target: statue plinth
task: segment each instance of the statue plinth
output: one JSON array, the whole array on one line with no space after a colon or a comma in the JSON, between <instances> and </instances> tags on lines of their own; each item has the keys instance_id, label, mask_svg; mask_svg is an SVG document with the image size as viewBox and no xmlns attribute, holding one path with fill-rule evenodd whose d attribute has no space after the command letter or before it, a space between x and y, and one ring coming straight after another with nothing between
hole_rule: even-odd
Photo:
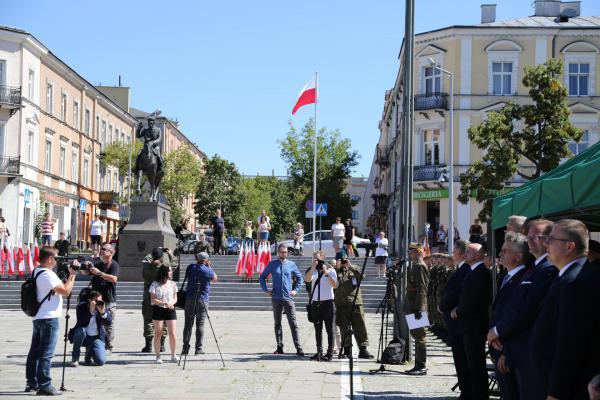
<instances>
[{"instance_id":1,"label":"statue plinth","mask_svg":"<svg viewBox=\"0 0 600 400\"><path fill-rule=\"evenodd\" d=\"M119 280L126 281L142 281L142 259L156 247L167 247L173 251L176 247L177 240L170 223L170 208L164 203L143 201L132 201L130 220L119 237L119 259L120 271Z\"/></svg>"}]
</instances>

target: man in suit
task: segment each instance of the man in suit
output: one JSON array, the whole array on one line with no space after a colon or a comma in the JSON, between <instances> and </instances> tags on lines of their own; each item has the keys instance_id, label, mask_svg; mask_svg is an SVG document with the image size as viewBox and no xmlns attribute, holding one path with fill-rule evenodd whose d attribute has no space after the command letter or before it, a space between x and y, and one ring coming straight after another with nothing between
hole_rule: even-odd
<instances>
[{"instance_id":1,"label":"man in suit","mask_svg":"<svg viewBox=\"0 0 600 400\"><path fill-rule=\"evenodd\" d=\"M579 326L586 323L582 321L591 317L585 313L586 302L572 300L583 300L579 295L574 299L574 282L587 260L585 256L588 248L588 230L582 222L570 219L564 219L555 223L550 234L546 239L549 260L559 270L558 275L553 281L546 296L541 310L533 327L530 343L530 362L527 382L529 398L533 400L552 398L574 398L575 387L572 378L580 373L581 365L574 365L574 359L568 346L573 344L573 339L582 334L577 331ZM577 371L566 371L566 366L570 366Z\"/></svg>"},{"instance_id":2,"label":"man in suit","mask_svg":"<svg viewBox=\"0 0 600 400\"><path fill-rule=\"evenodd\" d=\"M510 311L508 307L515 290L521 282L521 277L525 271L526 261L529 257L529 249L526 237L519 233L507 232L500 254L500 262L507 269L507 273L502 280L499 285L497 293L492 305L491 326L495 326L498 320ZM517 384L512 370L505 365L505 356L502 351L490 346L490 354L494 363L496 375L503 399L518 399L518 393Z\"/></svg>"},{"instance_id":3,"label":"man in suit","mask_svg":"<svg viewBox=\"0 0 600 400\"><path fill-rule=\"evenodd\" d=\"M471 385L471 390L469 399L477 400L489 398L485 347L486 335L489 325L489 313L492 295L492 280L490 271L484 265L485 252L480 244L472 243L468 245L465 260L471 267L463 282L457 307L452 310L451 317L458 322L458 332L462 334L465 352Z\"/></svg>"},{"instance_id":4,"label":"man in suit","mask_svg":"<svg viewBox=\"0 0 600 400\"><path fill-rule=\"evenodd\" d=\"M456 268L455 272L451 275L443 291L438 308L443 316L448 335L448 343L451 347L460 391L462 398L466 400L470 398L471 387L470 382L467 363L462 336L458 331L458 322L452 319L450 315L452 310L458 305L461 287L466 274L470 271L470 266L465 261L467 246L470 242L463 240L457 240L455 243L452 257Z\"/></svg>"}]
</instances>

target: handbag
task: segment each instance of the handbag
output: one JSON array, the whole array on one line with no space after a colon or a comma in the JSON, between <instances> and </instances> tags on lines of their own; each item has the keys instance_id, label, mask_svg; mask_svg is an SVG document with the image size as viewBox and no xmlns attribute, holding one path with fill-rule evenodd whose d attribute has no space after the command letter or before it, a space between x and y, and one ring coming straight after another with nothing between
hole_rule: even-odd
<instances>
[{"instance_id":1,"label":"handbag","mask_svg":"<svg viewBox=\"0 0 600 400\"><path fill-rule=\"evenodd\" d=\"M316 281L315 280L314 286L313 286L309 297L309 301L307 305L306 304L307 315L308 321L312 323L315 321L313 321L312 306L311 308L312 299L314 292L316 288L319 284L323 274L320 274L320 275Z\"/></svg>"},{"instance_id":2,"label":"handbag","mask_svg":"<svg viewBox=\"0 0 600 400\"><path fill-rule=\"evenodd\" d=\"M178 290L177 295L177 300L175 304L175 308L185 309L186 300L186 296L187 294L185 289L184 288L188 275L189 270L192 264L186 269L186 272L180 289Z\"/></svg>"}]
</instances>

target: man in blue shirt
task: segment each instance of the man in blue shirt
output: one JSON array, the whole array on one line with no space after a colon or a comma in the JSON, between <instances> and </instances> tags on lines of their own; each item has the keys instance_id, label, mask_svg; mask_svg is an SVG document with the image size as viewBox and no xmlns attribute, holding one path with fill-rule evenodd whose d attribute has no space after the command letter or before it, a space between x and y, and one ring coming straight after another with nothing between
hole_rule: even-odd
<instances>
[{"instance_id":1,"label":"man in blue shirt","mask_svg":"<svg viewBox=\"0 0 600 400\"><path fill-rule=\"evenodd\" d=\"M206 319L208 307L211 283L217 282L217 276L210 266L210 259L208 253L201 252L196 255L197 264L191 264L186 271L188 282L186 293L185 316L185 322L183 334L184 343L182 351L182 354L188 354L190 346L191 332L195 317L196 320L196 332L195 355L204 354L202 346L204 333L204 324Z\"/></svg>"},{"instance_id":2,"label":"man in blue shirt","mask_svg":"<svg viewBox=\"0 0 600 400\"><path fill-rule=\"evenodd\" d=\"M298 326L296 320L295 304L293 299L301 285L303 277L295 263L289 260L286 260L288 251L285 244L278 245L278 259L270 262L261 274L259 280L262 289L266 294L272 298L274 318L274 327L277 344L277 348L274 354L283 354L283 337L281 321L283 308L287 317L298 356L305 356L300 343ZM266 279L271 274L272 282L272 289L268 289Z\"/></svg>"}]
</instances>

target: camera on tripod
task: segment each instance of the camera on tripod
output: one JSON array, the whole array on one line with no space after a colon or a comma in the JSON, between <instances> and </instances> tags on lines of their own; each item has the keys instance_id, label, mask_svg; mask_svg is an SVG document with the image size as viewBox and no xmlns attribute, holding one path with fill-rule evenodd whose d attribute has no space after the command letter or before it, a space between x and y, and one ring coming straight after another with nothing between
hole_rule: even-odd
<instances>
[{"instance_id":1,"label":"camera on tripod","mask_svg":"<svg viewBox=\"0 0 600 400\"><path fill-rule=\"evenodd\" d=\"M61 280L65 280L69 275L69 268L70 268L82 274L89 274L89 269L95 266L91 261L85 260L84 256L78 256L76 260L65 261L61 262L56 268L56 273ZM74 262L77 261L77 263Z\"/></svg>"}]
</instances>

